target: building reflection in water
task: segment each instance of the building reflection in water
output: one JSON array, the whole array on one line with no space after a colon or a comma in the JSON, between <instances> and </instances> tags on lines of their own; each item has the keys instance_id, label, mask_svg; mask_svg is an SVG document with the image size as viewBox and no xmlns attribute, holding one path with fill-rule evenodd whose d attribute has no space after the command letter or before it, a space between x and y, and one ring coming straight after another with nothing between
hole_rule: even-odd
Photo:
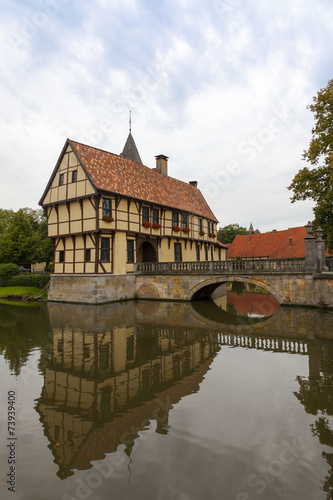
<instances>
[{"instance_id":1,"label":"building reflection in water","mask_svg":"<svg viewBox=\"0 0 333 500\"><path fill-rule=\"evenodd\" d=\"M168 433L168 412L183 396L196 392L216 353L219 349L217 335L199 327L198 321L186 322L182 327L177 314L170 317L165 326L159 326L144 319L146 315L149 319L157 304L142 303L137 309L135 318L125 313L134 310L126 306L76 306L56 304L48 305L53 336L53 353L44 370L44 386L36 408L38 412L56 462L59 467L58 476L64 478L72 474L73 469L86 469L91 467L90 462L104 458L105 453L115 452L120 444L126 445L125 451L129 456L139 432L146 428L152 421L156 421L156 433Z\"/></svg>"},{"instance_id":2,"label":"building reflection in water","mask_svg":"<svg viewBox=\"0 0 333 500\"><path fill-rule=\"evenodd\" d=\"M313 415L318 416L314 424L311 425L312 434L318 437L321 444L333 449L333 432L332 419L328 419L333 415L333 347L332 342L315 339L308 344L309 356L309 378L298 377L299 391L295 395L302 404L307 413ZM323 451L322 456L326 460L329 467L329 471L325 479L322 483L322 490L327 493L327 500L333 498L333 450L331 451Z\"/></svg>"},{"instance_id":3,"label":"building reflection in water","mask_svg":"<svg viewBox=\"0 0 333 500\"><path fill-rule=\"evenodd\" d=\"M65 478L72 474L74 469L90 469L92 461L104 458L106 453L113 453L122 444L129 457L140 432L154 424L157 433L167 434L169 427L169 410L185 396L197 391L215 356L223 345L309 356L309 378L298 378L300 389L295 395L304 406L306 412L318 416L311 429L323 445L333 447L333 434L328 417L333 415L333 347L331 342L333 329L333 314L311 310L290 308L282 309L274 316L265 319L230 323L230 315L212 303L199 307L200 303L139 302L133 303L92 306L49 304L50 323L53 336L51 356L47 357L44 366L44 387L36 406L58 468L58 477ZM332 498L333 486L333 454L327 449L321 453L331 469L323 483L323 490ZM214 306L216 310L217 321L213 322Z\"/></svg>"},{"instance_id":4,"label":"building reflection in water","mask_svg":"<svg viewBox=\"0 0 333 500\"><path fill-rule=\"evenodd\" d=\"M214 299L215 303L226 312L252 318L260 318L272 316L278 312L280 305L277 299L270 293L264 289L251 283L240 282L234 281L227 284L227 291L224 295Z\"/></svg>"}]
</instances>

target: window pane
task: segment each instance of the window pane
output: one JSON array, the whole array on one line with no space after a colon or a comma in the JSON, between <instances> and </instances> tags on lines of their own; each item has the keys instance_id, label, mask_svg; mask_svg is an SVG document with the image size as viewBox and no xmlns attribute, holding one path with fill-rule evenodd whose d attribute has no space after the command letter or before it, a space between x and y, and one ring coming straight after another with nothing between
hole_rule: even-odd
<instances>
[{"instance_id":1,"label":"window pane","mask_svg":"<svg viewBox=\"0 0 333 500\"><path fill-rule=\"evenodd\" d=\"M72 172L72 183L78 182L77 181L77 170L76 170Z\"/></svg>"},{"instance_id":2,"label":"window pane","mask_svg":"<svg viewBox=\"0 0 333 500\"><path fill-rule=\"evenodd\" d=\"M128 240L127 243L127 262L133 263L134 261L134 240Z\"/></svg>"},{"instance_id":3,"label":"window pane","mask_svg":"<svg viewBox=\"0 0 333 500\"><path fill-rule=\"evenodd\" d=\"M86 262L91 262L91 249L87 249L86 252Z\"/></svg>"},{"instance_id":4,"label":"window pane","mask_svg":"<svg viewBox=\"0 0 333 500\"><path fill-rule=\"evenodd\" d=\"M59 184L60 186L64 184L64 174L60 174L59 179Z\"/></svg>"},{"instance_id":5,"label":"window pane","mask_svg":"<svg viewBox=\"0 0 333 500\"><path fill-rule=\"evenodd\" d=\"M111 199L105 198L102 199L103 216L110 216L111 214Z\"/></svg>"},{"instance_id":6,"label":"window pane","mask_svg":"<svg viewBox=\"0 0 333 500\"><path fill-rule=\"evenodd\" d=\"M149 220L149 207L145 207L145 205L142 209L142 218L143 222L148 222Z\"/></svg>"},{"instance_id":7,"label":"window pane","mask_svg":"<svg viewBox=\"0 0 333 500\"><path fill-rule=\"evenodd\" d=\"M203 227L203 224L202 219L199 219L199 231L202 231Z\"/></svg>"},{"instance_id":8,"label":"window pane","mask_svg":"<svg viewBox=\"0 0 333 500\"><path fill-rule=\"evenodd\" d=\"M110 260L110 249L109 238L101 238L101 261L104 262L109 262Z\"/></svg>"},{"instance_id":9,"label":"window pane","mask_svg":"<svg viewBox=\"0 0 333 500\"><path fill-rule=\"evenodd\" d=\"M201 245L197 244L197 250L196 248L197 252L197 261L200 261L200 246Z\"/></svg>"},{"instance_id":10,"label":"window pane","mask_svg":"<svg viewBox=\"0 0 333 500\"><path fill-rule=\"evenodd\" d=\"M177 212L173 212L172 221L173 221L172 224L174 226L178 226L179 222L179 214Z\"/></svg>"},{"instance_id":11,"label":"window pane","mask_svg":"<svg viewBox=\"0 0 333 500\"><path fill-rule=\"evenodd\" d=\"M153 224L158 224L159 222L159 210L155 209L153 211Z\"/></svg>"},{"instance_id":12,"label":"window pane","mask_svg":"<svg viewBox=\"0 0 333 500\"><path fill-rule=\"evenodd\" d=\"M183 228L188 227L188 218L187 214L182 214L182 226Z\"/></svg>"},{"instance_id":13,"label":"window pane","mask_svg":"<svg viewBox=\"0 0 333 500\"><path fill-rule=\"evenodd\" d=\"M175 261L178 262L182 261L181 248L181 244L179 243L175 243L174 245Z\"/></svg>"}]
</instances>

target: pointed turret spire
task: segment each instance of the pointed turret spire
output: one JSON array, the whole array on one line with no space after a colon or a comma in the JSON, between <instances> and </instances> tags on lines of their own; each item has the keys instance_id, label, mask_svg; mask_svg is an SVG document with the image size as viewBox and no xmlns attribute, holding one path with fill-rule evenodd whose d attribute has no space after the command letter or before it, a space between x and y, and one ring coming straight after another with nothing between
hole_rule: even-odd
<instances>
[{"instance_id":1,"label":"pointed turret spire","mask_svg":"<svg viewBox=\"0 0 333 500\"><path fill-rule=\"evenodd\" d=\"M129 159L133 160L142 164L142 161L131 132L131 127L132 123L131 116L131 110L129 113L129 134L122 152L120 155Z\"/></svg>"}]
</instances>

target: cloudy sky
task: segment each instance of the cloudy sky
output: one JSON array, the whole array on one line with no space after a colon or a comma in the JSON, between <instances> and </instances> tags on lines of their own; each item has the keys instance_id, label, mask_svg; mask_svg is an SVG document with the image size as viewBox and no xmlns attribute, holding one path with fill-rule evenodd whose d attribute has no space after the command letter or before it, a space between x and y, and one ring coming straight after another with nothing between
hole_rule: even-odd
<instances>
[{"instance_id":1,"label":"cloudy sky","mask_svg":"<svg viewBox=\"0 0 333 500\"><path fill-rule=\"evenodd\" d=\"M132 111L132 132L144 164L154 168L156 154L169 155L169 175L185 181L196 180L222 227L233 222L249 228L250 222L261 231L304 225L312 216L311 202L290 203L291 192L286 189L299 169L306 165L301 159L303 150L308 147L314 116L307 108L316 94L333 76L333 5L331 0L31 0L2 0L0 8L1 134L0 165L0 208L36 207L67 137L119 154L127 138L129 109Z\"/></svg>"}]
</instances>

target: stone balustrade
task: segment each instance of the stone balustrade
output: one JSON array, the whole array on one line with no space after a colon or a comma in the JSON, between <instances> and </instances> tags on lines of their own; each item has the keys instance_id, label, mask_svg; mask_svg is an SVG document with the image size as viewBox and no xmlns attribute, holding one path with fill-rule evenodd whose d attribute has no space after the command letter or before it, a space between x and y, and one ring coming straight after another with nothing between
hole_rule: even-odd
<instances>
[{"instance_id":1,"label":"stone balustrade","mask_svg":"<svg viewBox=\"0 0 333 500\"><path fill-rule=\"evenodd\" d=\"M159 262L137 263L135 267L135 273L140 274L168 274L191 273L217 274L224 273L239 273L250 272L257 273L258 271L272 273L276 272L280 273L305 272L305 263L304 259L263 260L249 259L247 260L211 261L177 262Z\"/></svg>"}]
</instances>

